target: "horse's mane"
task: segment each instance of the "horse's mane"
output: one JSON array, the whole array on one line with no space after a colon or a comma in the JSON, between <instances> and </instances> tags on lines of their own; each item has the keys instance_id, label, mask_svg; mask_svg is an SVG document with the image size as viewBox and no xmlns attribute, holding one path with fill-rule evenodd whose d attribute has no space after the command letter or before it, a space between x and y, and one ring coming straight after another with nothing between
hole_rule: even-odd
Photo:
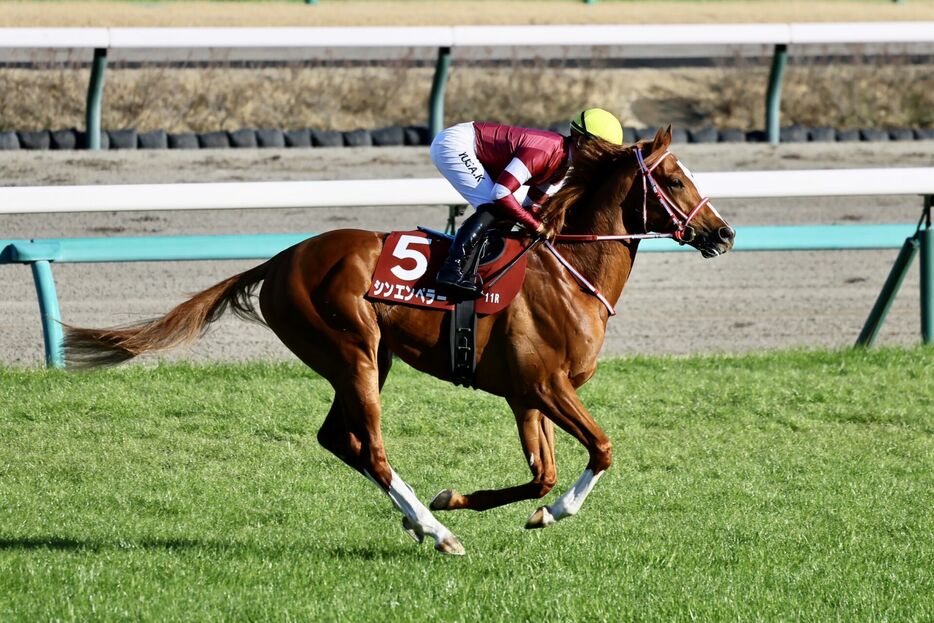
<instances>
[{"instance_id":1,"label":"horse's mane","mask_svg":"<svg viewBox=\"0 0 934 623\"><path fill-rule=\"evenodd\" d=\"M597 192L604 181L614 174L623 158L630 157L633 153L633 146L618 146L599 139L591 139L583 142L576 152L564 185L543 207L541 217L552 231L559 232L563 229L568 212L577 205L584 203L589 193ZM617 205L622 201L622 197L604 198L604 202L612 200Z\"/></svg>"}]
</instances>

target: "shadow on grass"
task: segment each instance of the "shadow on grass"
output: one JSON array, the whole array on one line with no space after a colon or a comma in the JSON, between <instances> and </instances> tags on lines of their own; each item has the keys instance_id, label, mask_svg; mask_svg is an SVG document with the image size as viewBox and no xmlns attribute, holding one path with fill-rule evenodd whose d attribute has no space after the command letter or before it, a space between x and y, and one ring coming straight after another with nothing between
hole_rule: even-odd
<instances>
[{"instance_id":1,"label":"shadow on grass","mask_svg":"<svg viewBox=\"0 0 934 623\"><path fill-rule=\"evenodd\" d=\"M114 541L110 542L92 539L81 540L77 539L53 536L33 536L35 537L0 538L0 551L11 550L44 550L77 551L97 551L109 549L165 549L169 550L180 549L234 549L238 545L234 543L221 543L184 539L143 539L136 541Z\"/></svg>"},{"instance_id":2,"label":"shadow on grass","mask_svg":"<svg viewBox=\"0 0 934 623\"><path fill-rule=\"evenodd\" d=\"M0 538L0 551L21 549L24 550L36 550L40 549L57 550L70 550L99 549L93 544L72 539L53 537L27 537L25 538Z\"/></svg>"},{"instance_id":3,"label":"shadow on grass","mask_svg":"<svg viewBox=\"0 0 934 623\"><path fill-rule=\"evenodd\" d=\"M54 536L33 536L29 537L0 537L0 551L33 550L88 552L97 552L105 550L194 551L207 551L240 554L282 555L291 554L326 554L336 559L369 561L410 558L416 548L399 546L382 548L377 545L354 545L325 547L308 544L295 544L259 545L236 542L177 538L150 538L122 541L107 541L92 539L78 539Z\"/></svg>"}]
</instances>

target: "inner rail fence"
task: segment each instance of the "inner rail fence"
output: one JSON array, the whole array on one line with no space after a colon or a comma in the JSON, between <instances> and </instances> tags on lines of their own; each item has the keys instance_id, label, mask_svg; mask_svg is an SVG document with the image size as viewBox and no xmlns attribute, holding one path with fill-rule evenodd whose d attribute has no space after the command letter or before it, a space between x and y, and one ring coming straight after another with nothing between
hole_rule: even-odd
<instances>
[{"instance_id":1,"label":"inner rail fence","mask_svg":"<svg viewBox=\"0 0 934 623\"><path fill-rule=\"evenodd\" d=\"M858 249L901 249L855 345L872 345L915 255L921 255L921 333L924 343L934 342L934 235L931 228L931 212L934 205L934 167L829 170L714 172L696 174L698 186L714 199L900 195L918 196L922 214L916 225L910 223L854 225L740 226L733 250L742 251L849 250ZM443 179L390 179L376 180L34 187L0 187L0 214L129 211L308 208L335 207L448 206L448 231L453 231L456 215L463 213L463 200ZM193 236L105 237L16 240L0 240L0 264L25 264L31 267L38 298L45 345L45 360L49 367L63 367L61 314L52 269L52 263L267 259L315 233ZM650 240L640 243L640 251L667 252L686 250L668 240Z\"/></svg>"},{"instance_id":2,"label":"inner rail fence","mask_svg":"<svg viewBox=\"0 0 934 623\"><path fill-rule=\"evenodd\" d=\"M795 45L870 44L934 44L934 22L888 22L697 24L494 26L364 27L172 28L0 28L0 49L85 50L94 52L86 102L87 148L100 149L101 118L104 78L109 50L235 49L434 48L438 50L428 106L428 126L432 137L444 127L444 93L452 62L452 50L457 48L508 47L560 48L570 46L628 46L642 48L760 45L773 47L773 54L765 104L766 132L769 143L776 144L780 139L780 115L781 87L790 47Z\"/></svg>"}]
</instances>

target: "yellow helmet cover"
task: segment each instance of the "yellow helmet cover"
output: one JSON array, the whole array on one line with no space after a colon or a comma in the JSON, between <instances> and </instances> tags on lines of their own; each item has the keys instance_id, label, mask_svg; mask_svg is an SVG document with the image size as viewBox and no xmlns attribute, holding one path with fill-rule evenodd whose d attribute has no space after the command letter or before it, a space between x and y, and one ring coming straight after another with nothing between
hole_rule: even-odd
<instances>
[{"instance_id":1,"label":"yellow helmet cover","mask_svg":"<svg viewBox=\"0 0 934 623\"><path fill-rule=\"evenodd\" d=\"M616 145L623 145L623 129L618 119L612 114L605 110L598 108L591 108L583 111L570 122L571 129L586 135L594 136L600 138Z\"/></svg>"}]
</instances>

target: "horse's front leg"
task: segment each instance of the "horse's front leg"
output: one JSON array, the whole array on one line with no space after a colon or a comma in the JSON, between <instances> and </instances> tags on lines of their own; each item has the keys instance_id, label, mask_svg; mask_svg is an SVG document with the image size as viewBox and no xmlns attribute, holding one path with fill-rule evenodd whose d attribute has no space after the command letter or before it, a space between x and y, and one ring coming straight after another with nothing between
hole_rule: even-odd
<instances>
[{"instance_id":1,"label":"horse's front leg","mask_svg":"<svg viewBox=\"0 0 934 623\"><path fill-rule=\"evenodd\" d=\"M612 450L610 441L586 409L568 378L564 376L556 376L551 383L543 387L538 396L541 411L549 418L584 445L589 454L589 460L585 471L574 485L551 505L541 507L534 512L526 523L526 528L539 528L548 526L577 513L601 476L610 467L612 460Z\"/></svg>"},{"instance_id":2,"label":"horse's front leg","mask_svg":"<svg viewBox=\"0 0 934 623\"><path fill-rule=\"evenodd\" d=\"M553 488L557 477L554 453L554 430L552 422L544 417L540 411L511 404L515 415L521 444L532 474L532 480L526 484L495 490L483 490L464 495L452 489L444 490L435 497L430 506L431 510L446 510L467 509L481 511L522 500L540 498L546 495Z\"/></svg>"}]
</instances>

